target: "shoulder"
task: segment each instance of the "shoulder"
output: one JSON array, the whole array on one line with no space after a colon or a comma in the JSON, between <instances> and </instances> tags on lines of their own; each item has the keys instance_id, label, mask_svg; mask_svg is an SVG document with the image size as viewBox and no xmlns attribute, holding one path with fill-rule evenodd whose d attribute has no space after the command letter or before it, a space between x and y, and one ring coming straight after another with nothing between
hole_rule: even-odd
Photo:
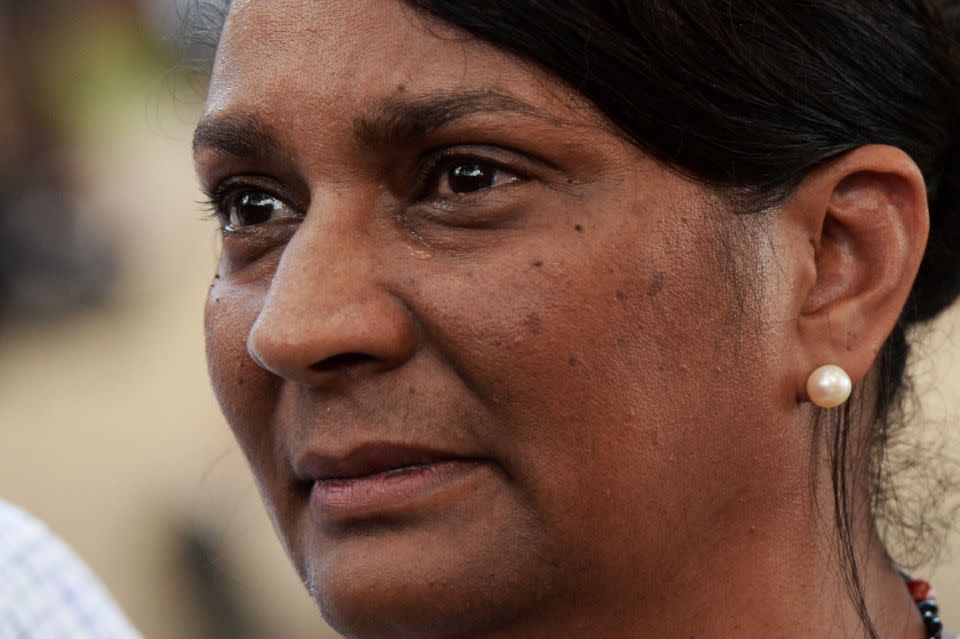
<instances>
[{"instance_id":1,"label":"shoulder","mask_svg":"<svg viewBox=\"0 0 960 639\"><path fill-rule=\"evenodd\" d=\"M0 500L0 544L4 544L1 548L5 548L6 544L11 541L14 537L19 537L24 534L31 535L45 529L44 526L38 521L19 508L7 502Z\"/></svg>"},{"instance_id":2,"label":"shoulder","mask_svg":"<svg viewBox=\"0 0 960 639\"><path fill-rule=\"evenodd\" d=\"M43 524L19 508L0 499L0 574L5 578L0 581L0 588L10 589L9 577L28 568L36 557L37 551L47 550L52 546L58 546L60 542L55 538Z\"/></svg>"},{"instance_id":3,"label":"shoulder","mask_svg":"<svg viewBox=\"0 0 960 639\"><path fill-rule=\"evenodd\" d=\"M42 523L19 508L0 500L0 636L6 636L6 631L25 639L43 639L66 636L82 639L97 637L113 639L128 639L138 637L98 580L78 556L74 553Z\"/></svg>"}]
</instances>

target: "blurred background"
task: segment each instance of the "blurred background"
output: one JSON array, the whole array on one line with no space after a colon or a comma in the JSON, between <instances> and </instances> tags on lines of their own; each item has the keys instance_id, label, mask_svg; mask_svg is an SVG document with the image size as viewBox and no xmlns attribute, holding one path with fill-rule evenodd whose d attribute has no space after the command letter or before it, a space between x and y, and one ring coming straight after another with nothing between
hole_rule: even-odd
<instances>
[{"instance_id":1,"label":"blurred background","mask_svg":"<svg viewBox=\"0 0 960 639\"><path fill-rule=\"evenodd\" d=\"M331 637L277 543L245 464L220 415L208 385L203 354L201 307L216 261L217 241L213 223L206 220L191 168L190 139L202 99L202 76L184 67L183 60L201 60L212 52L195 14L183 0L0 0L0 497L31 511L71 544L105 582L134 623L148 638L219 639ZM916 372L926 441L943 454L960 458L960 308L930 327ZM940 556L916 572L936 582L948 627L960 628L960 534L951 534Z\"/></svg>"},{"instance_id":2,"label":"blurred background","mask_svg":"<svg viewBox=\"0 0 960 639\"><path fill-rule=\"evenodd\" d=\"M202 206L193 175L190 142L202 100L202 80L182 63L211 53L202 37L188 39L182 30L203 16L172 0L0 0L0 497L30 511L71 544L104 581L133 622L147 638L218 639L331 637L276 541L246 466L217 408L206 377L200 314L217 255L217 235Z\"/></svg>"}]
</instances>

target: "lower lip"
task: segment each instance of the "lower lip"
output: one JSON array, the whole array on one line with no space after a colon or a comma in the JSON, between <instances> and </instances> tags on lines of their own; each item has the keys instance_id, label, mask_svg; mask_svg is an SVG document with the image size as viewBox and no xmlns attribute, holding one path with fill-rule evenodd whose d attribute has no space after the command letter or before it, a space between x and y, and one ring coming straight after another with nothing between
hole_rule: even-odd
<instances>
[{"instance_id":1,"label":"lower lip","mask_svg":"<svg viewBox=\"0 0 960 639\"><path fill-rule=\"evenodd\" d=\"M472 460L449 460L434 463L409 467L356 478L318 480L314 483L310 498L312 510L324 519L378 514L387 509L416 498L438 492L463 479L477 470L484 462Z\"/></svg>"}]
</instances>

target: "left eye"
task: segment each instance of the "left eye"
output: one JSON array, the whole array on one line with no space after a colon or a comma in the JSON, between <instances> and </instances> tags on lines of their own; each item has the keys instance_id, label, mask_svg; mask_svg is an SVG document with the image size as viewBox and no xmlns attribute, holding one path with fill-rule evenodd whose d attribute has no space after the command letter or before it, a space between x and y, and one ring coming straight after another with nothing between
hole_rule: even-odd
<instances>
[{"instance_id":1,"label":"left eye","mask_svg":"<svg viewBox=\"0 0 960 639\"><path fill-rule=\"evenodd\" d=\"M288 217L293 215L292 210L284 201L266 192L254 190L243 190L228 196L221 202L219 213L227 230L237 230L241 228L259 225L279 217Z\"/></svg>"},{"instance_id":2,"label":"left eye","mask_svg":"<svg viewBox=\"0 0 960 639\"><path fill-rule=\"evenodd\" d=\"M492 165L478 162L463 162L449 165L439 174L436 192L438 196L451 196L467 194L495 187L504 184L517 181L519 177L509 172Z\"/></svg>"}]
</instances>

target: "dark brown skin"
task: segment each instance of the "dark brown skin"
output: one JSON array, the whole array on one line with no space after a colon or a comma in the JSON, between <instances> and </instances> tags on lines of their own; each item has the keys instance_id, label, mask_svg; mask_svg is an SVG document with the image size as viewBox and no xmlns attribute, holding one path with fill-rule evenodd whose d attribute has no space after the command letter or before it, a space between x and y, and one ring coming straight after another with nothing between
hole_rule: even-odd
<instances>
[{"instance_id":1,"label":"dark brown skin","mask_svg":"<svg viewBox=\"0 0 960 639\"><path fill-rule=\"evenodd\" d=\"M254 471L267 507L292 560L332 626L349 638L439 637L851 637L859 626L831 549L832 522L825 453L811 461L813 409L803 390L809 372L823 363L839 364L861 385L909 293L925 243L928 221L923 178L910 158L892 147L863 147L813 171L789 202L765 216L737 216L710 190L660 165L612 133L595 110L542 72L392 1L236 0L221 43L195 158L203 185L228 194L223 210L262 223L224 232L222 257L205 315L211 377L223 410ZM339 455L367 442L406 442L487 461L463 480L376 517L338 523L316 517L308 507L310 486L296 478L293 465L307 450ZM869 533L858 539L872 611L882 637L922 637L919 618L900 580ZM383 126L385 116L452 99L441 111L451 119L435 130ZM457 193L456 166L486 166L484 188ZM448 146L464 156L421 180L416 168ZM270 193L277 205L245 208L237 191Z\"/></svg>"}]
</instances>

